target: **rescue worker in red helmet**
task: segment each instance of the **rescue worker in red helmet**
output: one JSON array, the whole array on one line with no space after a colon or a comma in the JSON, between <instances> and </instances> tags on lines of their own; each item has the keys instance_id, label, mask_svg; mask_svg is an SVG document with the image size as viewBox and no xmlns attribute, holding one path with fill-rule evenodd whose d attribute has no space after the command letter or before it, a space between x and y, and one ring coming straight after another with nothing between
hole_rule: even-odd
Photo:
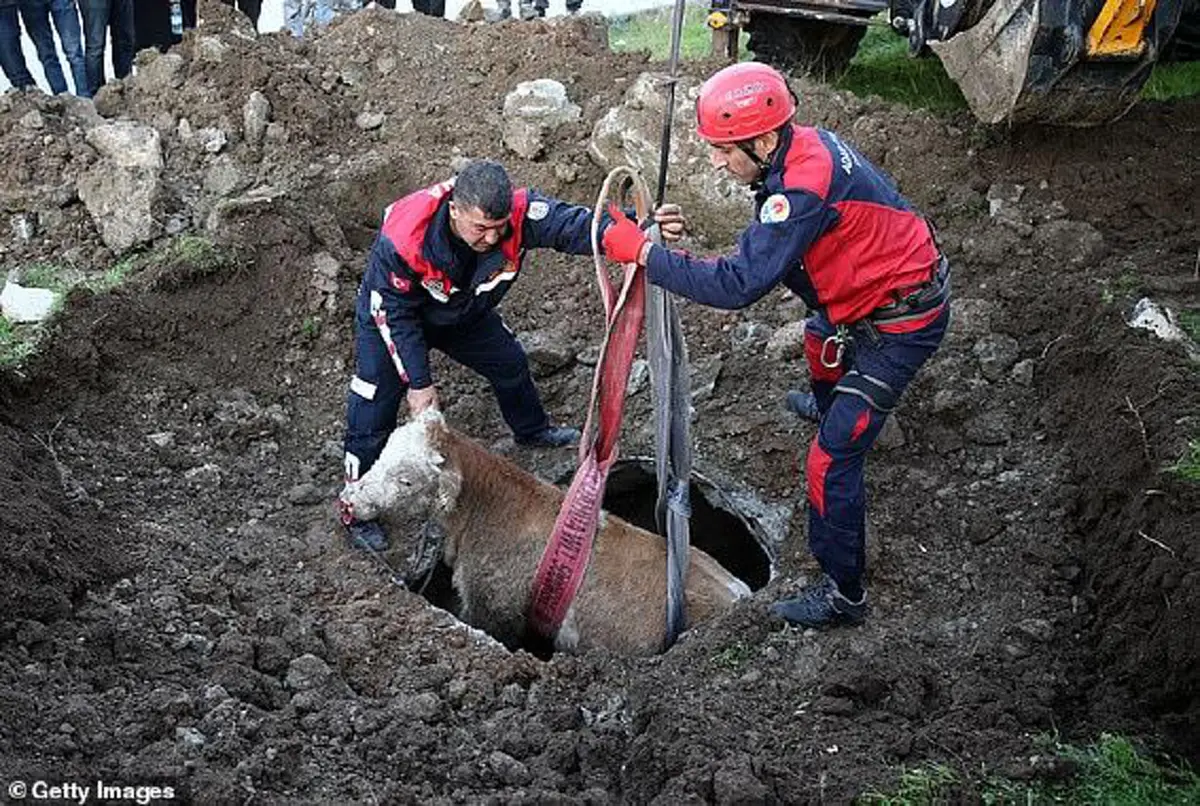
<instances>
[{"instance_id":1,"label":"rescue worker in red helmet","mask_svg":"<svg viewBox=\"0 0 1200 806\"><path fill-rule=\"evenodd\" d=\"M819 425L808 452L806 471L810 549L824 572L822 578L797 596L774 603L771 612L794 624L817 627L860 623L866 615L864 458L909 382L940 345L949 319L948 268L926 220L900 195L889 177L831 131L794 124L796 99L781 73L761 63L742 63L722 69L703 84L697 102L697 132L710 146L710 162L756 190L754 221L741 233L735 252L705 260L651 243L634 223L619 216L603 237L608 258L645 265L649 281L681 296L725 310L749 306L781 283L803 299L811 312L805 328L805 353L811 373L811 393L788 392L787 408Z\"/></svg>"}]
</instances>

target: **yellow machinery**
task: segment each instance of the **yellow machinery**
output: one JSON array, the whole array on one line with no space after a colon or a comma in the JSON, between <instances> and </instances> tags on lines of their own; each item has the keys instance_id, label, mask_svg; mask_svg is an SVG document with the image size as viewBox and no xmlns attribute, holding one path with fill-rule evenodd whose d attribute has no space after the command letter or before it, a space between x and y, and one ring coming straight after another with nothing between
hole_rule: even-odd
<instances>
[{"instance_id":1,"label":"yellow machinery","mask_svg":"<svg viewBox=\"0 0 1200 806\"><path fill-rule=\"evenodd\" d=\"M799 0L714 0L708 22L714 33L714 50L736 57L737 33L743 27L750 32L749 46L760 59L783 67L830 75L845 70L868 24L883 24L884 10L892 28L907 37L913 55L931 50L939 58L978 118L988 123L1034 121L1071 125L1094 125L1121 117L1136 101L1144 83L1178 28L1180 38L1196 30L1200 7L1194 0ZM1178 54L1195 48L1189 43L1175 43Z\"/></svg>"}]
</instances>

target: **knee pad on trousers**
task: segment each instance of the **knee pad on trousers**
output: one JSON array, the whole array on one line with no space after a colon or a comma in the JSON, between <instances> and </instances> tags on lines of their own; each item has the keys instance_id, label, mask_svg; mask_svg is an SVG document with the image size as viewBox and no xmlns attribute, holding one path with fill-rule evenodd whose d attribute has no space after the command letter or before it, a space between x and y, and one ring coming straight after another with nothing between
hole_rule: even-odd
<instances>
[{"instance_id":1,"label":"knee pad on trousers","mask_svg":"<svg viewBox=\"0 0 1200 806\"><path fill-rule=\"evenodd\" d=\"M872 376L864 374L856 370L851 370L841 377L834 388L837 393L853 395L864 400L875 410L886 414L894 410L897 404L899 396L893 387L881 380Z\"/></svg>"}]
</instances>

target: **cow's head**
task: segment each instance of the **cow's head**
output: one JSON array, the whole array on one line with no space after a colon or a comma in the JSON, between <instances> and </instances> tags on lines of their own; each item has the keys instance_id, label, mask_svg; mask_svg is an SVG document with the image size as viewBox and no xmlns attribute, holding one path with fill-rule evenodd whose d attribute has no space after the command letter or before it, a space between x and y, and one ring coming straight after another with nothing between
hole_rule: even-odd
<instances>
[{"instance_id":1,"label":"cow's head","mask_svg":"<svg viewBox=\"0 0 1200 806\"><path fill-rule=\"evenodd\" d=\"M461 487L461 477L456 470L449 468L438 447L447 428L441 412L426 410L391 434L378 460L363 477L342 495L351 506L354 517L360 520L380 520L407 530L445 514L453 507Z\"/></svg>"}]
</instances>

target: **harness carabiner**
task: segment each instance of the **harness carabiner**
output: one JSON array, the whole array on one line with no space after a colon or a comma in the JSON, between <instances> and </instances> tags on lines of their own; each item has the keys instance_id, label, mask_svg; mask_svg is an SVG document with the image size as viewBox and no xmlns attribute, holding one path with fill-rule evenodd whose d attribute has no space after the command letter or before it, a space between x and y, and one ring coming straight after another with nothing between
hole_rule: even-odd
<instances>
[{"instance_id":1,"label":"harness carabiner","mask_svg":"<svg viewBox=\"0 0 1200 806\"><path fill-rule=\"evenodd\" d=\"M834 334L826 338L822 344L819 358L822 366L828 369L835 369L841 366L849 338L849 328L844 325L838 325ZM831 362L828 356L830 344L834 345L834 354Z\"/></svg>"}]
</instances>

